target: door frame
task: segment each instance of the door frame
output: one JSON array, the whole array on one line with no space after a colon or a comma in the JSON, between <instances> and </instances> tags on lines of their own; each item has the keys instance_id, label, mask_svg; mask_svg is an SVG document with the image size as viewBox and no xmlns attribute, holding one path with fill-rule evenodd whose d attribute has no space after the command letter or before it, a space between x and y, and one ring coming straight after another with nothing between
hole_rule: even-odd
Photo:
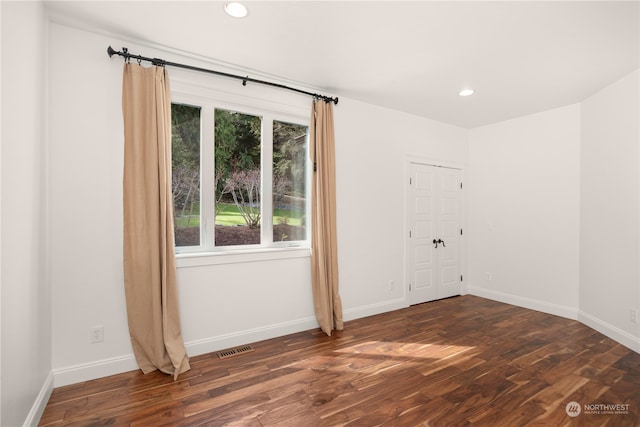
<instances>
[{"instance_id":1,"label":"door frame","mask_svg":"<svg viewBox=\"0 0 640 427\"><path fill-rule=\"evenodd\" d=\"M416 155L406 154L404 161L403 194L404 199L403 208L403 226L404 236L403 243L404 249L403 260L404 264L403 287L403 295L406 307L411 304L409 290L409 278L411 274L411 269L409 257L410 250L409 227L409 209L410 197L409 180L411 177L411 164L417 164L438 167L456 169L460 170L463 187L460 201L461 205L461 226L463 230L463 234L460 241L461 247L461 261L460 270L463 277L461 289L461 295L469 294L469 285L467 271L467 262L465 238L468 234L467 229L467 224L466 191L468 187L466 177L466 165L458 162L452 162L436 159Z\"/></svg>"}]
</instances>

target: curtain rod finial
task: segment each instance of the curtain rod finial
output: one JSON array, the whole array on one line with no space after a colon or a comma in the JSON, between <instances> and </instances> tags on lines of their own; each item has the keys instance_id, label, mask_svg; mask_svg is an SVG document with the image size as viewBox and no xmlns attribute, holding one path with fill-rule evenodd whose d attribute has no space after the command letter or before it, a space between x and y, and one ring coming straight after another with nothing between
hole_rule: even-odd
<instances>
[{"instance_id":1,"label":"curtain rod finial","mask_svg":"<svg viewBox=\"0 0 640 427\"><path fill-rule=\"evenodd\" d=\"M108 56L111 57L117 52L110 46L108 46L107 51Z\"/></svg>"}]
</instances>

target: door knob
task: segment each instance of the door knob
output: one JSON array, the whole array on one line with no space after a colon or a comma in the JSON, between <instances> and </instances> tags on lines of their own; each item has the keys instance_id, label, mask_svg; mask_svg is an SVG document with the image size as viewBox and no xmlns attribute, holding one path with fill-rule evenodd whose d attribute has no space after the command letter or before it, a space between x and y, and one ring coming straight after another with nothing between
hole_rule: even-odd
<instances>
[{"instance_id":1,"label":"door knob","mask_svg":"<svg viewBox=\"0 0 640 427\"><path fill-rule=\"evenodd\" d=\"M436 243L436 247L437 247L437 243L443 244L441 245L444 247L446 247L445 243L442 239L438 239Z\"/></svg>"},{"instance_id":2,"label":"door knob","mask_svg":"<svg viewBox=\"0 0 640 427\"><path fill-rule=\"evenodd\" d=\"M435 240L437 239L433 239L433 244L435 244L435 248L439 247L438 246L438 241Z\"/></svg>"}]
</instances>

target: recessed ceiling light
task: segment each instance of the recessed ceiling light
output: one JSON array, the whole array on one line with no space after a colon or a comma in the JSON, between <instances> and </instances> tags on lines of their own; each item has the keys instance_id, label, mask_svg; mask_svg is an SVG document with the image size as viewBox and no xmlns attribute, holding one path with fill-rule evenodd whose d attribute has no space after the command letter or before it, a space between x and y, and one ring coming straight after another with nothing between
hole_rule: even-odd
<instances>
[{"instance_id":1,"label":"recessed ceiling light","mask_svg":"<svg viewBox=\"0 0 640 427\"><path fill-rule=\"evenodd\" d=\"M248 12L247 8L242 4L238 2L227 2L224 7L226 13L231 16L237 18L242 18L247 16Z\"/></svg>"},{"instance_id":2,"label":"recessed ceiling light","mask_svg":"<svg viewBox=\"0 0 640 427\"><path fill-rule=\"evenodd\" d=\"M459 92L459 96L463 96L464 97L469 96L473 94L474 94L474 90L470 89L464 89Z\"/></svg>"}]
</instances>

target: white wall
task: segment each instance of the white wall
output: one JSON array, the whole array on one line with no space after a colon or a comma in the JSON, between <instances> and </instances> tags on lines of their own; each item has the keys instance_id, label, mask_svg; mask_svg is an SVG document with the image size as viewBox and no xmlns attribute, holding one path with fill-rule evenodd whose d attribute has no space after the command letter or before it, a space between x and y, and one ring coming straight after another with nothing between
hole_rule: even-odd
<instances>
[{"instance_id":1,"label":"white wall","mask_svg":"<svg viewBox=\"0 0 640 427\"><path fill-rule=\"evenodd\" d=\"M220 69L221 67L127 42L52 24L50 38L51 50L57 52L51 59L51 141L50 170L53 337L53 366L56 386L136 368L129 343L122 278L122 176L121 57L107 58L106 46L128 46L131 52ZM342 98L335 108L340 281L345 319L352 319L406 306L403 255L403 183L405 156L410 155L466 164L467 130ZM316 327L311 296L308 253L297 251L290 258L234 263L220 261L188 258L177 261L183 334L190 356L274 336ZM240 100L248 96L275 98L285 108L300 108L310 112L310 98L250 85L243 87L239 82L170 69L172 88L177 88L189 81L204 88L212 86L224 96ZM105 342L89 344L89 328L104 324ZM390 291L388 281L394 281L395 287Z\"/></svg>"},{"instance_id":2,"label":"white wall","mask_svg":"<svg viewBox=\"0 0 640 427\"><path fill-rule=\"evenodd\" d=\"M469 222L465 229L468 269L465 279L475 294L573 318L577 317L620 338L637 344L640 331L628 322L628 308L640 305L638 285L638 199L639 195L637 106L638 72L587 100L583 106L574 105L468 131L341 97L336 109L339 255L341 288L346 320L407 306L404 278L404 168L408 157L435 160L444 163L469 164L466 189ZM37 412L50 390L52 368L57 386L136 368L128 337L122 277L121 177L122 173L121 59L106 57L106 45L126 46L149 55L192 63L197 60L54 24L47 26L40 3L2 3L2 249L1 374L2 426L37 419ZM309 257L300 251L279 259L209 265L193 259L179 259L180 298L183 332L189 353L193 355L315 326L309 286ZM268 96L292 107L310 103L307 98L217 81L211 84L231 97ZM606 254L593 243L603 237L589 224L603 217L620 245ZM89 328L95 325L105 326L105 342L89 344ZM193 79L205 86L204 77L173 71L171 83ZM618 190L610 194L602 185L627 185L628 200ZM617 209L607 209L597 200L608 196ZM41 70L49 70L49 99ZM57 52L45 61L46 51ZM49 143L44 144L48 123ZM601 160L612 158L603 168ZM635 99L624 90L635 91Z\"/></svg>"},{"instance_id":3,"label":"white wall","mask_svg":"<svg viewBox=\"0 0 640 427\"><path fill-rule=\"evenodd\" d=\"M1 221L1 338L1 426L31 425L37 422L53 386L51 374L51 314L49 285L47 280L46 177L45 112L46 90L45 82L46 56L45 32L47 24L41 2L1 2L2 60L2 101L1 192L2 198Z\"/></svg>"},{"instance_id":4,"label":"white wall","mask_svg":"<svg viewBox=\"0 0 640 427\"><path fill-rule=\"evenodd\" d=\"M468 199L469 232L468 237L470 293L575 319L578 311L579 258L579 177L580 105L572 105L471 130L469 142Z\"/></svg>"},{"instance_id":5,"label":"white wall","mask_svg":"<svg viewBox=\"0 0 640 427\"><path fill-rule=\"evenodd\" d=\"M640 85L640 70L635 72L595 94L582 103L581 141L580 274L580 320L640 352L640 325L630 322L630 309L640 309L640 212L639 208L640 180L640 133L639 129L640 113L639 103Z\"/></svg>"},{"instance_id":6,"label":"white wall","mask_svg":"<svg viewBox=\"0 0 640 427\"><path fill-rule=\"evenodd\" d=\"M336 108L336 138L339 144L336 150L338 193L338 232L341 290L347 320L385 310L407 306L406 293L404 250L406 233L405 217L406 162L408 157L434 160L440 163L451 163L466 164L467 148L467 132L455 127L354 101L347 100ZM389 281L394 282L393 290L389 290Z\"/></svg>"}]
</instances>

